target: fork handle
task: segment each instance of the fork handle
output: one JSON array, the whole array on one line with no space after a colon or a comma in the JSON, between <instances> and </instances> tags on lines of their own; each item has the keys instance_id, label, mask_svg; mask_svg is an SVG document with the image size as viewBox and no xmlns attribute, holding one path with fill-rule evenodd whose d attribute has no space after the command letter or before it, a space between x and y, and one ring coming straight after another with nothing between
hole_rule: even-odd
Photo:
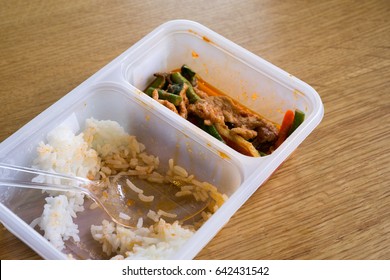
<instances>
[{"instance_id":1,"label":"fork handle","mask_svg":"<svg viewBox=\"0 0 390 280\"><path fill-rule=\"evenodd\" d=\"M49 178L62 179L78 183L75 185L68 185L57 183L44 183L36 182L5 178L0 177L0 186L11 187L17 187L37 189L47 190L62 191L70 191L88 193L84 188L80 187L80 185L90 184L92 182L89 180L84 178L54 173L37 169L13 165L0 162L0 170L11 170L16 171L27 174L42 175Z\"/></svg>"},{"instance_id":2,"label":"fork handle","mask_svg":"<svg viewBox=\"0 0 390 280\"><path fill-rule=\"evenodd\" d=\"M19 180L13 179L6 179L0 178L0 187L16 187L20 188L37 189L55 191L77 192L80 193L80 192L84 193L89 194L86 190L77 186L69 186L60 184L52 183L51 184L45 183L39 183L28 181Z\"/></svg>"}]
</instances>

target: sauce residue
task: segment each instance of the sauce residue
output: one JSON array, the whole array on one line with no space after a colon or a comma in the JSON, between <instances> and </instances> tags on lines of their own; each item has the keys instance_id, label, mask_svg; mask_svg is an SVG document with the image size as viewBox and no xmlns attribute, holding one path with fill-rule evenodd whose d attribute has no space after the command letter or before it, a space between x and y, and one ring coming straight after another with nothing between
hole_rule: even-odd
<instances>
[{"instance_id":1,"label":"sauce residue","mask_svg":"<svg viewBox=\"0 0 390 280\"><path fill-rule=\"evenodd\" d=\"M193 50L191 54L194 59L198 58L199 56L199 54L194 51Z\"/></svg>"},{"instance_id":2,"label":"sauce residue","mask_svg":"<svg viewBox=\"0 0 390 280\"><path fill-rule=\"evenodd\" d=\"M207 93L208 95L215 96L227 96L225 93L208 83L199 77L197 77L198 81L198 88L203 91Z\"/></svg>"},{"instance_id":3,"label":"sauce residue","mask_svg":"<svg viewBox=\"0 0 390 280\"><path fill-rule=\"evenodd\" d=\"M225 153L221 151L218 151L219 155L222 159L230 159L230 157Z\"/></svg>"},{"instance_id":4,"label":"sauce residue","mask_svg":"<svg viewBox=\"0 0 390 280\"><path fill-rule=\"evenodd\" d=\"M205 42L209 43L212 41L210 39L205 36L202 37L202 38Z\"/></svg>"}]
</instances>

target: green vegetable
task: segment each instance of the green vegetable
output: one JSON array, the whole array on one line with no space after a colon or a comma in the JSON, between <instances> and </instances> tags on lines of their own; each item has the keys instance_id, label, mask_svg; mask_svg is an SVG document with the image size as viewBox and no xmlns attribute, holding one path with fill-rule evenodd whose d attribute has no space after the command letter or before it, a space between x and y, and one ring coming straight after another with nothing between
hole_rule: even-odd
<instances>
[{"instance_id":1,"label":"green vegetable","mask_svg":"<svg viewBox=\"0 0 390 280\"><path fill-rule=\"evenodd\" d=\"M180 91L181 92L183 88L183 84L179 85L180 84L172 84L168 86L167 91L171 93L176 95L180 95Z\"/></svg>"},{"instance_id":2,"label":"green vegetable","mask_svg":"<svg viewBox=\"0 0 390 280\"><path fill-rule=\"evenodd\" d=\"M181 68L181 72L182 76L188 80L191 84L191 85L195 86L196 84L196 72L195 72L190 68L186 65L184 64Z\"/></svg>"},{"instance_id":3,"label":"green vegetable","mask_svg":"<svg viewBox=\"0 0 390 280\"><path fill-rule=\"evenodd\" d=\"M161 89L164 87L166 80L165 76L161 75L156 75L156 78L155 79L149 87Z\"/></svg>"},{"instance_id":4,"label":"green vegetable","mask_svg":"<svg viewBox=\"0 0 390 280\"><path fill-rule=\"evenodd\" d=\"M289 135L291 135L303 122L305 118L305 113L298 109L296 109L295 112L293 122L290 130L288 134Z\"/></svg>"},{"instance_id":5,"label":"green vegetable","mask_svg":"<svg viewBox=\"0 0 390 280\"><path fill-rule=\"evenodd\" d=\"M225 143L225 142L219 133L214 125L206 125L204 124L204 120L198 116L192 116L191 118L191 122L201 129L222 142Z\"/></svg>"},{"instance_id":6,"label":"green vegetable","mask_svg":"<svg viewBox=\"0 0 390 280\"><path fill-rule=\"evenodd\" d=\"M177 106L181 103L182 99L181 96L173 94L161 89L157 89L158 94L160 99L166 100ZM152 97L152 94L155 89L156 88L150 87L144 92L151 97Z\"/></svg>"},{"instance_id":7,"label":"green vegetable","mask_svg":"<svg viewBox=\"0 0 390 280\"><path fill-rule=\"evenodd\" d=\"M177 84L182 84L184 83L188 85L188 90L187 88L186 94L188 98L190 103L194 103L199 100L201 99L195 92L190 82L185 78L178 72L175 72L171 74L171 81Z\"/></svg>"},{"instance_id":8,"label":"green vegetable","mask_svg":"<svg viewBox=\"0 0 390 280\"><path fill-rule=\"evenodd\" d=\"M199 126L200 128L215 138L219 140L224 143L226 143L225 142L219 133L214 125L209 125L211 126L206 125L202 122Z\"/></svg>"}]
</instances>

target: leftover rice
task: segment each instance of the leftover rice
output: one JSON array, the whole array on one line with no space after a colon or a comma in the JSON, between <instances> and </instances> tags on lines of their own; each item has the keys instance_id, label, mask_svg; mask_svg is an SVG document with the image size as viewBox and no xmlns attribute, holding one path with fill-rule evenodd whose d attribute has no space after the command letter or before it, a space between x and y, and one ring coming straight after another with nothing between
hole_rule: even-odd
<instances>
[{"instance_id":1,"label":"leftover rice","mask_svg":"<svg viewBox=\"0 0 390 280\"><path fill-rule=\"evenodd\" d=\"M176 164L171 158L168 162L168 171L164 174L159 173L158 169L160 162L158 157L147 153L143 144L137 141L136 137L128 134L117 122L106 120L99 121L92 118L86 120L85 130L81 133L76 135L67 126L59 126L47 135L47 143L40 142L37 149L37 157L34 161L33 167L44 170L92 179L107 180L109 176L119 177L125 175L137 176L151 182L160 183L174 183L180 181L184 185L178 185L176 196L191 195L197 200L205 201L210 200L206 209L201 214L201 219L192 225L183 225L176 221L169 223L163 218L175 218L176 214L160 210L156 211L150 210L146 217L153 220L154 224L148 227L144 227L144 220L140 218L135 229L126 228L104 219L100 225L92 225L90 229L92 236L101 246L103 252L111 259L166 259L171 257L195 232L226 200L227 196L218 192L217 188L210 183L197 181L194 175L189 175L186 169ZM78 212L84 211L84 194L69 192L55 192L49 191L42 215L32 222L30 226L38 226L44 232L44 237L60 250L65 248L65 241L71 239L76 243L80 241L78 225L74 221ZM143 195L143 191L128 181L127 185L144 201L151 201L155 197ZM39 182L48 181L39 175L33 180ZM121 217L126 220L131 218L125 213L121 213ZM89 210L97 208L93 202Z\"/></svg>"}]
</instances>

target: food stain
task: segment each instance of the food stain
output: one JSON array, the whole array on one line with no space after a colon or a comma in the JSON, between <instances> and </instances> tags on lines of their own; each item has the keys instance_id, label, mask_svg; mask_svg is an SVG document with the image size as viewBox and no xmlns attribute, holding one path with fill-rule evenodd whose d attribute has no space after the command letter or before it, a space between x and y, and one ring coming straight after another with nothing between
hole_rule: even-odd
<instances>
[{"instance_id":1,"label":"food stain","mask_svg":"<svg viewBox=\"0 0 390 280\"><path fill-rule=\"evenodd\" d=\"M219 155L222 159L230 159L230 157L225 153L221 151L218 151Z\"/></svg>"},{"instance_id":2,"label":"food stain","mask_svg":"<svg viewBox=\"0 0 390 280\"><path fill-rule=\"evenodd\" d=\"M205 36L202 37L202 38L205 42L209 43L212 41L210 39Z\"/></svg>"},{"instance_id":3,"label":"food stain","mask_svg":"<svg viewBox=\"0 0 390 280\"><path fill-rule=\"evenodd\" d=\"M206 63L203 64L204 70L204 71L207 75L209 72L209 71Z\"/></svg>"},{"instance_id":4,"label":"food stain","mask_svg":"<svg viewBox=\"0 0 390 280\"><path fill-rule=\"evenodd\" d=\"M195 60L196 59L199 57L198 53L197 53L194 51L192 51L192 56Z\"/></svg>"},{"instance_id":5,"label":"food stain","mask_svg":"<svg viewBox=\"0 0 390 280\"><path fill-rule=\"evenodd\" d=\"M126 203L127 206L131 206L136 202L134 200L130 199L128 199Z\"/></svg>"},{"instance_id":6,"label":"food stain","mask_svg":"<svg viewBox=\"0 0 390 280\"><path fill-rule=\"evenodd\" d=\"M243 91L245 92L242 92L241 96L243 101L249 100L247 99L249 98L247 92Z\"/></svg>"},{"instance_id":7,"label":"food stain","mask_svg":"<svg viewBox=\"0 0 390 280\"><path fill-rule=\"evenodd\" d=\"M177 204L174 202L166 199L166 200L161 199L156 205L157 209L160 209L164 211L170 211L175 209L176 207L177 209Z\"/></svg>"}]
</instances>

